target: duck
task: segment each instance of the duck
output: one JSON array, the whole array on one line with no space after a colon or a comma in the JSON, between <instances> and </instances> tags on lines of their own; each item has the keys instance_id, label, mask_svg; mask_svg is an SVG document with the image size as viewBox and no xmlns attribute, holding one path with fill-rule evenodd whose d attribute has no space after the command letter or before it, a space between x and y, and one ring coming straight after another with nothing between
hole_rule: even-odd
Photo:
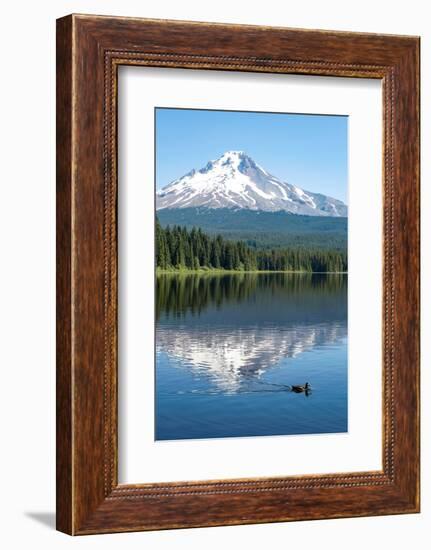
<instances>
[{"instance_id":1,"label":"duck","mask_svg":"<svg viewBox=\"0 0 431 550\"><path fill-rule=\"evenodd\" d=\"M311 388L308 382L307 382L303 385L292 385L290 390L296 393L308 392Z\"/></svg>"}]
</instances>

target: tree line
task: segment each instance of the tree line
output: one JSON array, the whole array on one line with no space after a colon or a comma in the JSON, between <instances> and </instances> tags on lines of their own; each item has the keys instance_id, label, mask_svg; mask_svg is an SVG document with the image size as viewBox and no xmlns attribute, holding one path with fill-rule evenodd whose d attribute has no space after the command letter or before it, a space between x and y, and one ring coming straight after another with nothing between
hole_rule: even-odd
<instances>
[{"instance_id":1,"label":"tree line","mask_svg":"<svg viewBox=\"0 0 431 550\"><path fill-rule=\"evenodd\" d=\"M258 249L249 247L244 241L225 240L221 235L211 236L196 227L189 229L176 225L163 228L156 217L155 237L156 241L156 267L161 270L180 269L198 270L203 269L218 269L242 271L296 271L319 272L347 272L347 253L335 250L291 248Z\"/></svg>"}]
</instances>

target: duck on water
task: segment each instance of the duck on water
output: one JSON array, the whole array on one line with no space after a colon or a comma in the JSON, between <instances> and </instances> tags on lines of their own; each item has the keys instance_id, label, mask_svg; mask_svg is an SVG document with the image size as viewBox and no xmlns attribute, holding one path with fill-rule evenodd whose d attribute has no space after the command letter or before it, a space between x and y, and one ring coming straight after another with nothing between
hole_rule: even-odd
<instances>
[{"instance_id":1,"label":"duck on water","mask_svg":"<svg viewBox=\"0 0 431 550\"><path fill-rule=\"evenodd\" d=\"M277 384L261 382L259 383L269 386L280 388L281 389L277 391L283 391L297 393L303 393L308 397L311 393L312 388L310 384L307 382L305 384L301 385L293 385Z\"/></svg>"},{"instance_id":2,"label":"duck on water","mask_svg":"<svg viewBox=\"0 0 431 550\"><path fill-rule=\"evenodd\" d=\"M307 382L303 385L292 385L291 387L291 391L297 393L307 392L311 391L311 387L309 383Z\"/></svg>"}]
</instances>

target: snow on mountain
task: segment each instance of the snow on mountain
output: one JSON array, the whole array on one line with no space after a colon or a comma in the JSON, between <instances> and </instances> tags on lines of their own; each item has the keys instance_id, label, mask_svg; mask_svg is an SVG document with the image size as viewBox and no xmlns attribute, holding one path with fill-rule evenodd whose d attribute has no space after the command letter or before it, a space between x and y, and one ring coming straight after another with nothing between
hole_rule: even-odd
<instances>
[{"instance_id":1,"label":"snow on mountain","mask_svg":"<svg viewBox=\"0 0 431 550\"><path fill-rule=\"evenodd\" d=\"M285 211L297 214L316 216L347 217L347 207L342 201L320 194L306 191L296 186L283 181L270 174L250 157L242 151L227 151L217 160L208 162L206 166L198 171L194 169L187 174L169 184L156 193L156 209L196 207L246 209L268 211Z\"/></svg>"}]
</instances>

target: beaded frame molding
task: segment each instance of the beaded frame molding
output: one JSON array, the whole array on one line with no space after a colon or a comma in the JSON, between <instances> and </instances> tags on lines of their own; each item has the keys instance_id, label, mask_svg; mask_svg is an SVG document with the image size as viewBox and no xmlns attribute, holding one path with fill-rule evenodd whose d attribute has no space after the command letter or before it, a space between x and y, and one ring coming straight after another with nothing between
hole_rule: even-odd
<instances>
[{"instance_id":1,"label":"beaded frame molding","mask_svg":"<svg viewBox=\"0 0 431 550\"><path fill-rule=\"evenodd\" d=\"M82 534L405 513L419 512L419 37L300 30L282 28L75 15L57 20L57 529L69 534ZM382 471L194 482L125 485L118 483L117 336L117 71L119 65L183 68L382 79L383 89L383 245L383 410Z\"/></svg>"}]
</instances>

